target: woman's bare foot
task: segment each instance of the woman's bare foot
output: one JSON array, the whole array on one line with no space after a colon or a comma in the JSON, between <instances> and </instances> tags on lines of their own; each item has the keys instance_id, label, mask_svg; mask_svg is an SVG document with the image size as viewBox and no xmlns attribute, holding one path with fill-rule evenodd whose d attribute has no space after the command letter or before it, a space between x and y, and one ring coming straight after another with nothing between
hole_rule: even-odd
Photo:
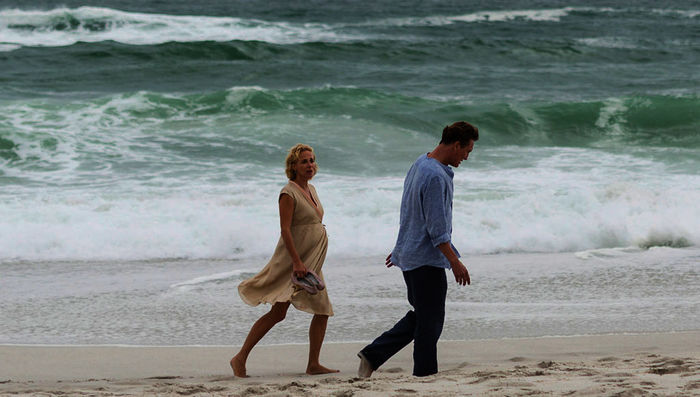
<instances>
[{"instance_id":1,"label":"woman's bare foot","mask_svg":"<svg viewBox=\"0 0 700 397\"><path fill-rule=\"evenodd\" d=\"M230 364L235 376L238 377L243 378L247 378L245 363L245 362L236 355L231 359Z\"/></svg>"},{"instance_id":2,"label":"woman's bare foot","mask_svg":"<svg viewBox=\"0 0 700 397\"><path fill-rule=\"evenodd\" d=\"M307 366L306 373L310 375L314 375L325 374L341 372L339 370L335 369L329 369L319 364L317 365L311 365Z\"/></svg>"}]
</instances>

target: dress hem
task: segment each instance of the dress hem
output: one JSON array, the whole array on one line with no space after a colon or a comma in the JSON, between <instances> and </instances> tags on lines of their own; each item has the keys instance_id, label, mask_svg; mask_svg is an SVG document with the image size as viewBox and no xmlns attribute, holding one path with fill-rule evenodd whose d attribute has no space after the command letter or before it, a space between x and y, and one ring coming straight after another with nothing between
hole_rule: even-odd
<instances>
[{"instance_id":1,"label":"dress hem","mask_svg":"<svg viewBox=\"0 0 700 397\"><path fill-rule=\"evenodd\" d=\"M334 312L326 313L317 313L307 307L302 307L295 303L291 296L288 300L258 300L256 301L248 299L239 291L239 295L243 301L245 303L250 306L255 307L261 304L268 304L273 305L276 303L283 303L290 302L296 309L307 313L317 315L315 314L321 315L334 316Z\"/></svg>"}]
</instances>

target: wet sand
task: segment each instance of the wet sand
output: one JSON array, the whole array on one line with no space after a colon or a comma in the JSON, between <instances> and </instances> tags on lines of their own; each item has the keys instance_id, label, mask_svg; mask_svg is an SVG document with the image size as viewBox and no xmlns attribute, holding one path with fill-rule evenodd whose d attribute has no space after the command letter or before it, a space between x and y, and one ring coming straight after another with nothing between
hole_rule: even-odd
<instances>
[{"instance_id":1,"label":"wet sand","mask_svg":"<svg viewBox=\"0 0 700 397\"><path fill-rule=\"evenodd\" d=\"M445 341L440 343L440 373L423 378L411 377L411 345L403 350L368 379L356 378L358 360L355 355L364 343L332 343L324 346L321 363L341 370L339 374L310 376L305 374L307 345L286 345L260 346L253 351L248 363L249 378L241 379L232 376L228 361L237 348L233 346L187 346L165 347L115 346L0 346L0 395L169 395L262 396L374 396L551 395L584 396L612 395L627 396L663 395L691 396L700 395L700 331L673 333L607 335L466 341Z\"/></svg>"}]
</instances>

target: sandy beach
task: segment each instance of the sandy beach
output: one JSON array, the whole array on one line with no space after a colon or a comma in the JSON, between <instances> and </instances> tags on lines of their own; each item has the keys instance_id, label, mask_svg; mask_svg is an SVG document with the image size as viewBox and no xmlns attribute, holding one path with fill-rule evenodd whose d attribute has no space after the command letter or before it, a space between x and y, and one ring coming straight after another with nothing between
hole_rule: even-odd
<instances>
[{"instance_id":1,"label":"sandy beach","mask_svg":"<svg viewBox=\"0 0 700 397\"><path fill-rule=\"evenodd\" d=\"M409 346L388 362L369 379L356 378L357 359L354 354L362 347L362 343L331 343L323 347L322 362L341 371L337 374L314 376L304 374L307 345L260 346L251 355L248 366L249 379L233 378L227 362L235 350L236 346L188 346L166 347L114 346L0 346L0 395L147 395L268 396L404 396L431 395L435 396L492 395L632 396L661 395L686 396L700 395L700 331L671 333L580 336L468 341L444 341L440 343L440 373L422 379L411 376L411 350Z\"/></svg>"}]
</instances>

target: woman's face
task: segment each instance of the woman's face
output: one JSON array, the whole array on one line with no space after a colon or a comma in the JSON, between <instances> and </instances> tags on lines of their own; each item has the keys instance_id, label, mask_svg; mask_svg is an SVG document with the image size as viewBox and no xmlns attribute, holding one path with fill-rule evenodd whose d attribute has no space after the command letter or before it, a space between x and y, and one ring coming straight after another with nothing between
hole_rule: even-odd
<instances>
[{"instance_id":1,"label":"woman's face","mask_svg":"<svg viewBox=\"0 0 700 397\"><path fill-rule=\"evenodd\" d=\"M302 152L294 165L294 168L296 172L296 180L304 180L308 181L315 175L316 171L316 167L315 156L312 152L307 150Z\"/></svg>"}]
</instances>

